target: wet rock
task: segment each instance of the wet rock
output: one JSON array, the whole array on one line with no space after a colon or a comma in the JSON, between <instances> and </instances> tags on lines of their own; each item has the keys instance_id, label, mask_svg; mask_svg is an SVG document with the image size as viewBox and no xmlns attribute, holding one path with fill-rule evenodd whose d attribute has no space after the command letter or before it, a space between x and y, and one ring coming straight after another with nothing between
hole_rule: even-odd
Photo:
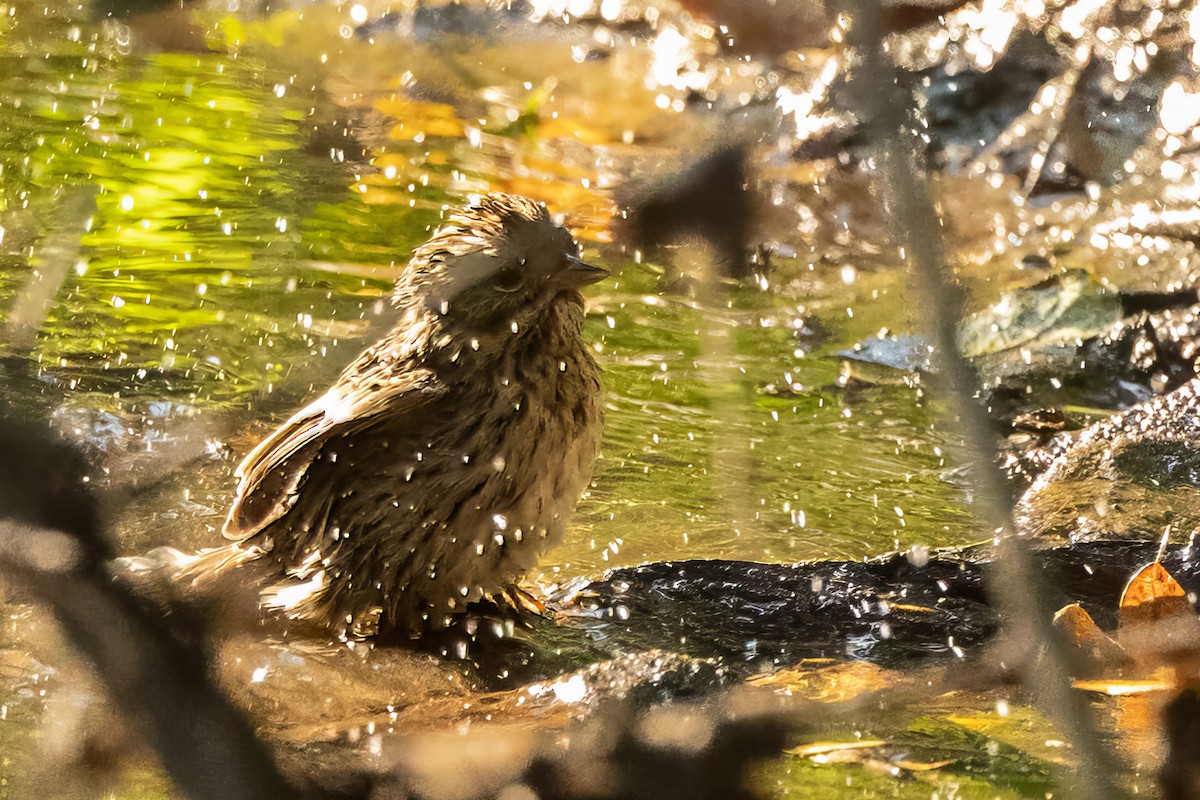
<instances>
[{"instance_id":1,"label":"wet rock","mask_svg":"<svg viewBox=\"0 0 1200 800\"><path fill-rule=\"evenodd\" d=\"M1183 536L1200 526L1200 384L1194 381L1169 395L1161 396L1075 434L1058 437L1038 455L1046 467L1021 498L1016 509L1021 532L1044 539L1079 541L1109 538L1124 539L1157 539L1168 526Z\"/></svg>"},{"instance_id":2,"label":"wet rock","mask_svg":"<svg viewBox=\"0 0 1200 800\"><path fill-rule=\"evenodd\" d=\"M1200 355L1200 305L1184 302L1176 306L1138 312L1124 319L1105 334L1097 344L1098 347L1111 347L1128 367L1148 376L1154 389L1161 392L1176 388L1197 376L1197 360ZM1189 301L1194 290L1187 290L1178 297L1182 301ZM1150 301L1154 298L1137 298Z\"/></svg>"},{"instance_id":3,"label":"wet rock","mask_svg":"<svg viewBox=\"0 0 1200 800\"><path fill-rule=\"evenodd\" d=\"M1049 428L1038 419L1055 419L1054 427L1074 427L1060 409L1064 405L1103 409L1123 408L1176 388L1195 377L1200 356L1200 306L1195 304L1195 290L1120 293L1107 290L1083 270L1072 270L1006 293L994 304L966 318L959 327L959 346L978 371L991 415L1005 432L1031 430L1040 434ZM846 361L845 375L868 384L897 382L912 375L936 370L936 359L924 337L887 334L855 344L854 349L835 353Z\"/></svg>"},{"instance_id":4,"label":"wet rock","mask_svg":"<svg viewBox=\"0 0 1200 800\"><path fill-rule=\"evenodd\" d=\"M614 700L628 700L638 707L646 707L681 697L705 694L732 681L733 677L729 669L713 660L693 658L662 650L652 650L626 655L589 666L570 675L524 689L529 695L535 695L535 686L545 687L543 693L553 693L560 699L568 692L575 702L594 704Z\"/></svg>"},{"instance_id":5,"label":"wet rock","mask_svg":"<svg viewBox=\"0 0 1200 800\"><path fill-rule=\"evenodd\" d=\"M839 351L833 354L843 359L842 375L844 380L852 379L866 383L900 383L904 376L933 371L933 349L924 337L913 335L896 335L885 333L874 338L857 343L851 349Z\"/></svg>"},{"instance_id":6,"label":"wet rock","mask_svg":"<svg viewBox=\"0 0 1200 800\"><path fill-rule=\"evenodd\" d=\"M651 564L611 571L597 580L567 588L556 598L559 623L580 628L600 647L616 652L665 647L697 657L721 659L734 674L772 669L808 658L854 659L903 668L967 658L998 629L998 617L983 582L995 554L990 545L928 553L893 554L862 562L819 562L791 565L722 561L693 561ZM1070 545L1043 549L1033 554L1052 608L1079 602L1103 629L1115 629L1120 596L1135 567L1156 558L1159 544L1153 541L1081 541ZM1191 546L1169 548L1161 562L1189 592L1200 589L1200 559Z\"/></svg>"},{"instance_id":7,"label":"wet rock","mask_svg":"<svg viewBox=\"0 0 1200 800\"><path fill-rule=\"evenodd\" d=\"M597 646L615 652L666 647L697 657L716 658L742 672L769 669L808 658L826 657L864 659L887 664L952 652L954 647L981 642L994 630L996 621L980 582L982 572L955 559L929 561L893 555L866 562L820 562L790 566L730 561L693 561L658 563L612 571L596 582L570 587L554 599L561 623L582 628Z\"/></svg>"}]
</instances>

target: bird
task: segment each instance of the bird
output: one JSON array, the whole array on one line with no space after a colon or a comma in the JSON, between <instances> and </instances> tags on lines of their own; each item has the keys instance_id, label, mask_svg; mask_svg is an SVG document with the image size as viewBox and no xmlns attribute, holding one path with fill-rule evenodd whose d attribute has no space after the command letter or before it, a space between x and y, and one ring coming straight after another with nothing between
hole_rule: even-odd
<instances>
[{"instance_id":1,"label":"bird","mask_svg":"<svg viewBox=\"0 0 1200 800\"><path fill-rule=\"evenodd\" d=\"M447 626L476 601L513 601L514 581L562 538L567 520L589 482L599 453L604 411L600 368L582 336L585 305L579 290L608 276L608 270L582 260L577 242L550 217L545 205L517 195L496 193L473 197L465 207L450 213L428 241L416 248L391 293L397 321L382 338L359 355L324 394L299 410L252 449L235 471L238 487L221 532L236 544L207 563L267 562L273 574L261 591L259 605L349 640L391 631L410 638Z\"/></svg>"}]
</instances>

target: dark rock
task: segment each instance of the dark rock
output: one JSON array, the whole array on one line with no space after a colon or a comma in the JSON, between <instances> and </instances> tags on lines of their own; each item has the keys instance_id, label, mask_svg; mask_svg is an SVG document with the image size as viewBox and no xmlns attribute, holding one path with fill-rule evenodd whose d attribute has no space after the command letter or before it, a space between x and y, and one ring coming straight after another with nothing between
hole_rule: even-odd
<instances>
[{"instance_id":1,"label":"dark rock","mask_svg":"<svg viewBox=\"0 0 1200 800\"><path fill-rule=\"evenodd\" d=\"M1077 433L1059 436L1037 455L1046 467L1017 504L1018 525L1024 533L1061 542L1094 539L1158 539L1168 525L1185 535L1200 524L1200 387L1195 381L1170 394L1158 397Z\"/></svg>"}]
</instances>

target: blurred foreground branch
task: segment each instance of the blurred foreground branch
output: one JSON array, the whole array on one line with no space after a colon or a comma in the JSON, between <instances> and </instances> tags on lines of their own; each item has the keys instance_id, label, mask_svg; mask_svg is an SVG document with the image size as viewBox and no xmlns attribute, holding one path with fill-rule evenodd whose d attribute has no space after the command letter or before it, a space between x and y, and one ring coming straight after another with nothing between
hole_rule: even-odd
<instances>
[{"instance_id":1,"label":"blurred foreground branch","mask_svg":"<svg viewBox=\"0 0 1200 800\"><path fill-rule=\"evenodd\" d=\"M101 681L155 751L180 790L189 798L272 798L301 796L279 774L266 748L232 704L209 682L203 653L182 644L129 591L109 577L105 564L111 554L100 532L96 501L86 488L84 462L71 447L53 440L48 432L20 429L0 421L0 451L9 455L0 464L0 574L50 608L73 644L92 662Z\"/></svg>"},{"instance_id":2,"label":"blurred foreground branch","mask_svg":"<svg viewBox=\"0 0 1200 800\"><path fill-rule=\"evenodd\" d=\"M1092 800L1117 796L1111 775L1114 758L1100 742L1084 699L1072 690L1062 644L1051 626L1052 615L1026 542L1014 535L1013 510L1008 484L996 461L991 425L984 408L978 403L979 385L972 368L959 352L957 333L962 316L962 294L952 283L942 237L942 223L933 205L915 145L917 137L908 123L909 104L897 85L896 72L882 52L882 31L876 6L863 0L847 3L853 21L848 41L856 47L862 61L852 82L859 113L879 148L881 175L878 189L913 269L913 289L927 318L950 406L963 439L969 474L974 477L980 518L999 536L999 557L989 575L989 586L996 599L1007 630L1007 652L1018 656L1025 681L1072 746L1079 768L1074 795Z\"/></svg>"},{"instance_id":3,"label":"blurred foreground branch","mask_svg":"<svg viewBox=\"0 0 1200 800\"><path fill-rule=\"evenodd\" d=\"M53 199L53 206L46 216L44 234L31 262L30 278L25 290L17 294L17 301L8 311L4 334L9 346L19 351L26 351L32 347L38 330L55 302L63 284L82 253L82 237L90 226L90 220L95 211L95 188L88 186L61 187Z\"/></svg>"}]
</instances>

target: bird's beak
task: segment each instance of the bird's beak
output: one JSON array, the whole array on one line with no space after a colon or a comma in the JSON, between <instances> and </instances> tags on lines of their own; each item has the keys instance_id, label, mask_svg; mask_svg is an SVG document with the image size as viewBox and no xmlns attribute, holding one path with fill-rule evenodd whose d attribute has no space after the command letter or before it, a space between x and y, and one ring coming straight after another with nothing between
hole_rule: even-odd
<instances>
[{"instance_id":1,"label":"bird's beak","mask_svg":"<svg viewBox=\"0 0 1200 800\"><path fill-rule=\"evenodd\" d=\"M599 266L588 263L576 256L568 255L566 261L565 277L571 286L577 287L591 284L602 280L610 275L609 270Z\"/></svg>"}]
</instances>

